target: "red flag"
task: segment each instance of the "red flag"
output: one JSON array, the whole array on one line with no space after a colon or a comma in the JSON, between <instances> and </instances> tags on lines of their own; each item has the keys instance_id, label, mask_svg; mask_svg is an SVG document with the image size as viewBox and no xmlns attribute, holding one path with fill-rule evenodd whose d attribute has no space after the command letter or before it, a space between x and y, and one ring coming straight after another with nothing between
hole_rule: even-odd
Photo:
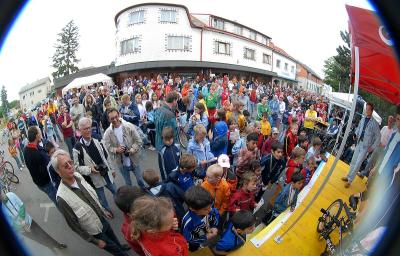
<instances>
[{"instance_id":1,"label":"red flag","mask_svg":"<svg viewBox=\"0 0 400 256\"><path fill-rule=\"evenodd\" d=\"M352 82L354 79L354 47L359 47L359 87L367 91L396 104L400 104L400 69L394 51L392 47L393 43L385 28L380 22L374 12L361 8L345 5L349 16L349 27L351 36L352 48L352 68L351 66Z\"/></svg>"}]
</instances>

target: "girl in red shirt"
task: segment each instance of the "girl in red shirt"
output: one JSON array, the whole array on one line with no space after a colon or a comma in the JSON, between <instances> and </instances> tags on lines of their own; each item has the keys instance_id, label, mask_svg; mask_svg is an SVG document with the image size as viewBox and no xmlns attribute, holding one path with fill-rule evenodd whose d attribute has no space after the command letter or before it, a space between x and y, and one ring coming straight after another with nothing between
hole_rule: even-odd
<instances>
[{"instance_id":1,"label":"girl in red shirt","mask_svg":"<svg viewBox=\"0 0 400 256\"><path fill-rule=\"evenodd\" d=\"M145 255L158 256L188 256L189 254L188 245L184 237L179 233L175 231L178 227L178 223L175 215L173 205L169 199L161 197L156 197L144 196L135 200L131 208L131 215L132 221L131 226L132 238L136 240L142 248Z\"/></svg>"}]
</instances>

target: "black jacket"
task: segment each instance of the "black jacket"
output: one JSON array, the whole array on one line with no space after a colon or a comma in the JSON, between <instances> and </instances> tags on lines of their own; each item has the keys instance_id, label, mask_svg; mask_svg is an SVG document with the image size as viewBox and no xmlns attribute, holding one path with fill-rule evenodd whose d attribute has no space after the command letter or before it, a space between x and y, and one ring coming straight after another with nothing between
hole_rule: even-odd
<instances>
[{"instance_id":1,"label":"black jacket","mask_svg":"<svg viewBox=\"0 0 400 256\"><path fill-rule=\"evenodd\" d=\"M33 181L37 186L42 187L48 184L50 181L49 175L47 169L47 163L48 163L42 153L37 149L31 148L27 146L26 146L24 150L24 156L26 164L27 167L31 175Z\"/></svg>"}]
</instances>

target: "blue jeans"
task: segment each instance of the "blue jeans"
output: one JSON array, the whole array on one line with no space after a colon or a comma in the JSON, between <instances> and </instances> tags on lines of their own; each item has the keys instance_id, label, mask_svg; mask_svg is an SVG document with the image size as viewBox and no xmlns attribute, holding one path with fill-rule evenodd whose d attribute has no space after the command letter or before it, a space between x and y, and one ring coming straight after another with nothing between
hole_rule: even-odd
<instances>
[{"instance_id":1,"label":"blue jeans","mask_svg":"<svg viewBox=\"0 0 400 256\"><path fill-rule=\"evenodd\" d=\"M123 166L121 173L125 181L126 185L132 186L132 184L130 176L130 172L133 172L136 178L138 184L141 188L145 188L144 181L142 176L142 172L139 165L135 165L135 166L132 165L128 167L127 166Z\"/></svg>"},{"instance_id":2,"label":"blue jeans","mask_svg":"<svg viewBox=\"0 0 400 256\"><path fill-rule=\"evenodd\" d=\"M72 135L72 137L65 137L64 140L68 148L68 150L70 154L70 155L72 159L73 154L73 150L72 152L75 143L75 139Z\"/></svg>"},{"instance_id":3,"label":"blue jeans","mask_svg":"<svg viewBox=\"0 0 400 256\"><path fill-rule=\"evenodd\" d=\"M116 192L116 188L115 183L112 183L109 178L107 174L106 176L103 176L107 184L105 186L98 188L95 189L98 197L101 204L106 210L110 211L110 208L107 199L106 199L104 187L107 187L110 192L115 196Z\"/></svg>"},{"instance_id":4,"label":"blue jeans","mask_svg":"<svg viewBox=\"0 0 400 256\"><path fill-rule=\"evenodd\" d=\"M103 225L103 229L102 232L93 236L97 239L103 240L106 244L105 248L103 249L107 251L111 254L115 256L129 256L122 249L122 247L118 239L107 221L103 218L101 218L101 221Z\"/></svg>"},{"instance_id":5,"label":"blue jeans","mask_svg":"<svg viewBox=\"0 0 400 256\"><path fill-rule=\"evenodd\" d=\"M42 191L47 194L51 201L57 206L56 195L57 191L53 184L50 181L49 183L43 186L38 186L38 188Z\"/></svg>"},{"instance_id":6,"label":"blue jeans","mask_svg":"<svg viewBox=\"0 0 400 256\"><path fill-rule=\"evenodd\" d=\"M13 157L17 164L18 168L21 168L22 166L20 161L19 160L18 156L13 156Z\"/></svg>"}]
</instances>

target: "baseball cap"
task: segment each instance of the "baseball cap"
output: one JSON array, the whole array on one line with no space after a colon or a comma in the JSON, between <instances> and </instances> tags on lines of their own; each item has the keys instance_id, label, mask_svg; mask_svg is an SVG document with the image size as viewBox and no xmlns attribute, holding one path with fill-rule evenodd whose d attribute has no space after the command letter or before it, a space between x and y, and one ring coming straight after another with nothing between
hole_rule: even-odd
<instances>
[{"instance_id":1,"label":"baseball cap","mask_svg":"<svg viewBox=\"0 0 400 256\"><path fill-rule=\"evenodd\" d=\"M278 129L275 127L272 128L272 133L274 134L275 133L279 133Z\"/></svg>"},{"instance_id":2,"label":"baseball cap","mask_svg":"<svg viewBox=\"0 0 400 256\"><path fill-rule=\"evenodd\" d=\"M219 165L224 168L224 167L229 168L230 168L230 162L229 157L225 154L221 154L218 158L218 165Z\"/></svg>"}]
</instances>

